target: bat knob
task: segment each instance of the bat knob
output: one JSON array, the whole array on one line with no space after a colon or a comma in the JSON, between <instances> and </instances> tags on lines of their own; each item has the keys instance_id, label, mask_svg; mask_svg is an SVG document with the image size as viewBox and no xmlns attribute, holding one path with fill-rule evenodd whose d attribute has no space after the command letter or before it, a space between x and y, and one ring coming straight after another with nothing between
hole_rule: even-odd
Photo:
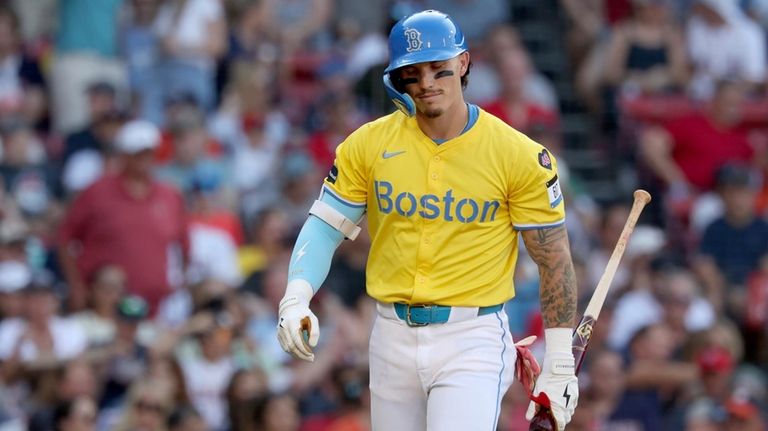
<instances>
[{"instance_id":1,"label":"bat knob","mask_svg":"<svg viewBox=\"0 0 768 431\"><path fill-rule=\"evenodd\" d=\"M649 203L651 200L651 196L647 191L640 189L638 189L634 191L633 196L634 199L641 202L645 204Z\"/></svg>"},{"instance_id":2,"label":"bat knob","mask_svg":"<svg viewBox=\"0 0 768 431\"><path fill-rule=\"evenodd\" d=\"M545 408L540 408L539 410L531 421L529 427L529 431L557 431L556 423L554 419L551 414L550 410Z\"/></svg>"}]
</instances>

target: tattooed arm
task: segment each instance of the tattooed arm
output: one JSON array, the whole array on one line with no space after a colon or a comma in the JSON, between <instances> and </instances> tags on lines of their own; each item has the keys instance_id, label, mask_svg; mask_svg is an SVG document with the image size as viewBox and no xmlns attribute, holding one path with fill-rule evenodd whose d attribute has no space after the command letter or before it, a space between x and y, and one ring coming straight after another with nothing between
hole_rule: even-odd
<instances>
[{"instance_id":1,"label":"tattooed arm","mask_svg":"<svg viewBox=\"0 0 768 431\"><path fill-rule=\"evenodd\" d=\"M556 429L563 429L570 420L578 402L578 380L575 374L575 362L571 345L572 329L576 322L577 292L574 269L570 253L567 232L564 225L556 227L522 231L522 236L529 254L538 266L540 275L540 301L545 330L545 351L543 364L534 389L534 395L526 413L526 419L532 420L540 405L548 407L557 424ZM547 395L542 398L542 393Z\"/></svg>"},{"instance_id":2,"label":"tattooed arm","mask_svg":"<svg viewBox=\"0 0 768 431\"><path fill-rule=\"evenodd\" d=\"M545 328L551 328L558 327L571 328L575 325L577 306L577 289L574 269L571 257L566 227L562 225L556 227L522 231L522 235L526 248L534 262L538 265L540 277L540 300L543 319Z\"/></svg>"}]
</instances>

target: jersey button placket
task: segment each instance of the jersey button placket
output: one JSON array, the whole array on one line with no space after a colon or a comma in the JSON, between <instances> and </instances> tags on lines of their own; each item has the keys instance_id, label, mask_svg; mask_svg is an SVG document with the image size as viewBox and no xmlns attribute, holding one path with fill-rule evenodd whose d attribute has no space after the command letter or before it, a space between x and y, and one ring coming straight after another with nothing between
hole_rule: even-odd
<instances>
[{"instance_id":1,"label":"jersey button placket","mask_svg":"<svg viewBox=\"0 0 768 431\"><path fill-rule=\"evenodd\" d=\"M432 246L434 230L436 225L435 220L424 220L424 224L421 233L420 249L418 254L420 263L417 267L417 272L416 281L418 286L423 288L428 285L431 263L434 258L434 250ZM427 187L428 193L438 196L442 196L445 192L440 180L442 176L442 157L436 153L428 160L426 173L428 178Z\"/></svg>"},{"instance_id":2,"label":"jersey button placket","mask_svg":"<svg viewBox=\"0 0 768 431\"><path fill-rule=\"evenodd\" d=\"M440 155L434 155L428 164L428 177L431 181L431 186L436 186L439 184L436 184L441 177L442 163L441 164L442 158Z\"/></svg>"}]
</instances>

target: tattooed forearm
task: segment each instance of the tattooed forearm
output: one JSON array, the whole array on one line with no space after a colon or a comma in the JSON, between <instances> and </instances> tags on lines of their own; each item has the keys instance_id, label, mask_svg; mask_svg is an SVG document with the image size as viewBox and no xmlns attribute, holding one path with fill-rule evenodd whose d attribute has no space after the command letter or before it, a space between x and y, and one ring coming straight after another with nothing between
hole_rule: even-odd
<instances>
[{"instance_id":1,"label":"tattooed forearm","mask_svg":"<svg viewBox=\"0 0 768 431\"><path fill-rule=\"evenodd\" d=\"M523 239L530 256L538 266L540 277L540 298L542 314L545 327L574 327L577 308L577 293L576 278L569 248L567 232L564 226L559 227L522 231Z\"/></svg>"}]
</instances>

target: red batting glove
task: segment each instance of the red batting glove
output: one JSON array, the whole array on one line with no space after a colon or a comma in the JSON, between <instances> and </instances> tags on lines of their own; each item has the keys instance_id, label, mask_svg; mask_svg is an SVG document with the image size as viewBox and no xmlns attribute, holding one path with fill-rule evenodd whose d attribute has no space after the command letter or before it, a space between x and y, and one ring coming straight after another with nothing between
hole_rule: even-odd
<instances>
[{"instance_id":1,"label":"red batting glove","mask_svg":"<svg viewBox=\"0 0 768 431\"><path fill-rule=\"evenodd\" d=\"M535 357L528 348L535 342L537 336L529 336L519 341L514 345L517 351L517 355L515 365L515 377L524 387L529 398L533 397L532 396L536 380L541 371L541 369Z\"/></svg>"}]
</instances>

